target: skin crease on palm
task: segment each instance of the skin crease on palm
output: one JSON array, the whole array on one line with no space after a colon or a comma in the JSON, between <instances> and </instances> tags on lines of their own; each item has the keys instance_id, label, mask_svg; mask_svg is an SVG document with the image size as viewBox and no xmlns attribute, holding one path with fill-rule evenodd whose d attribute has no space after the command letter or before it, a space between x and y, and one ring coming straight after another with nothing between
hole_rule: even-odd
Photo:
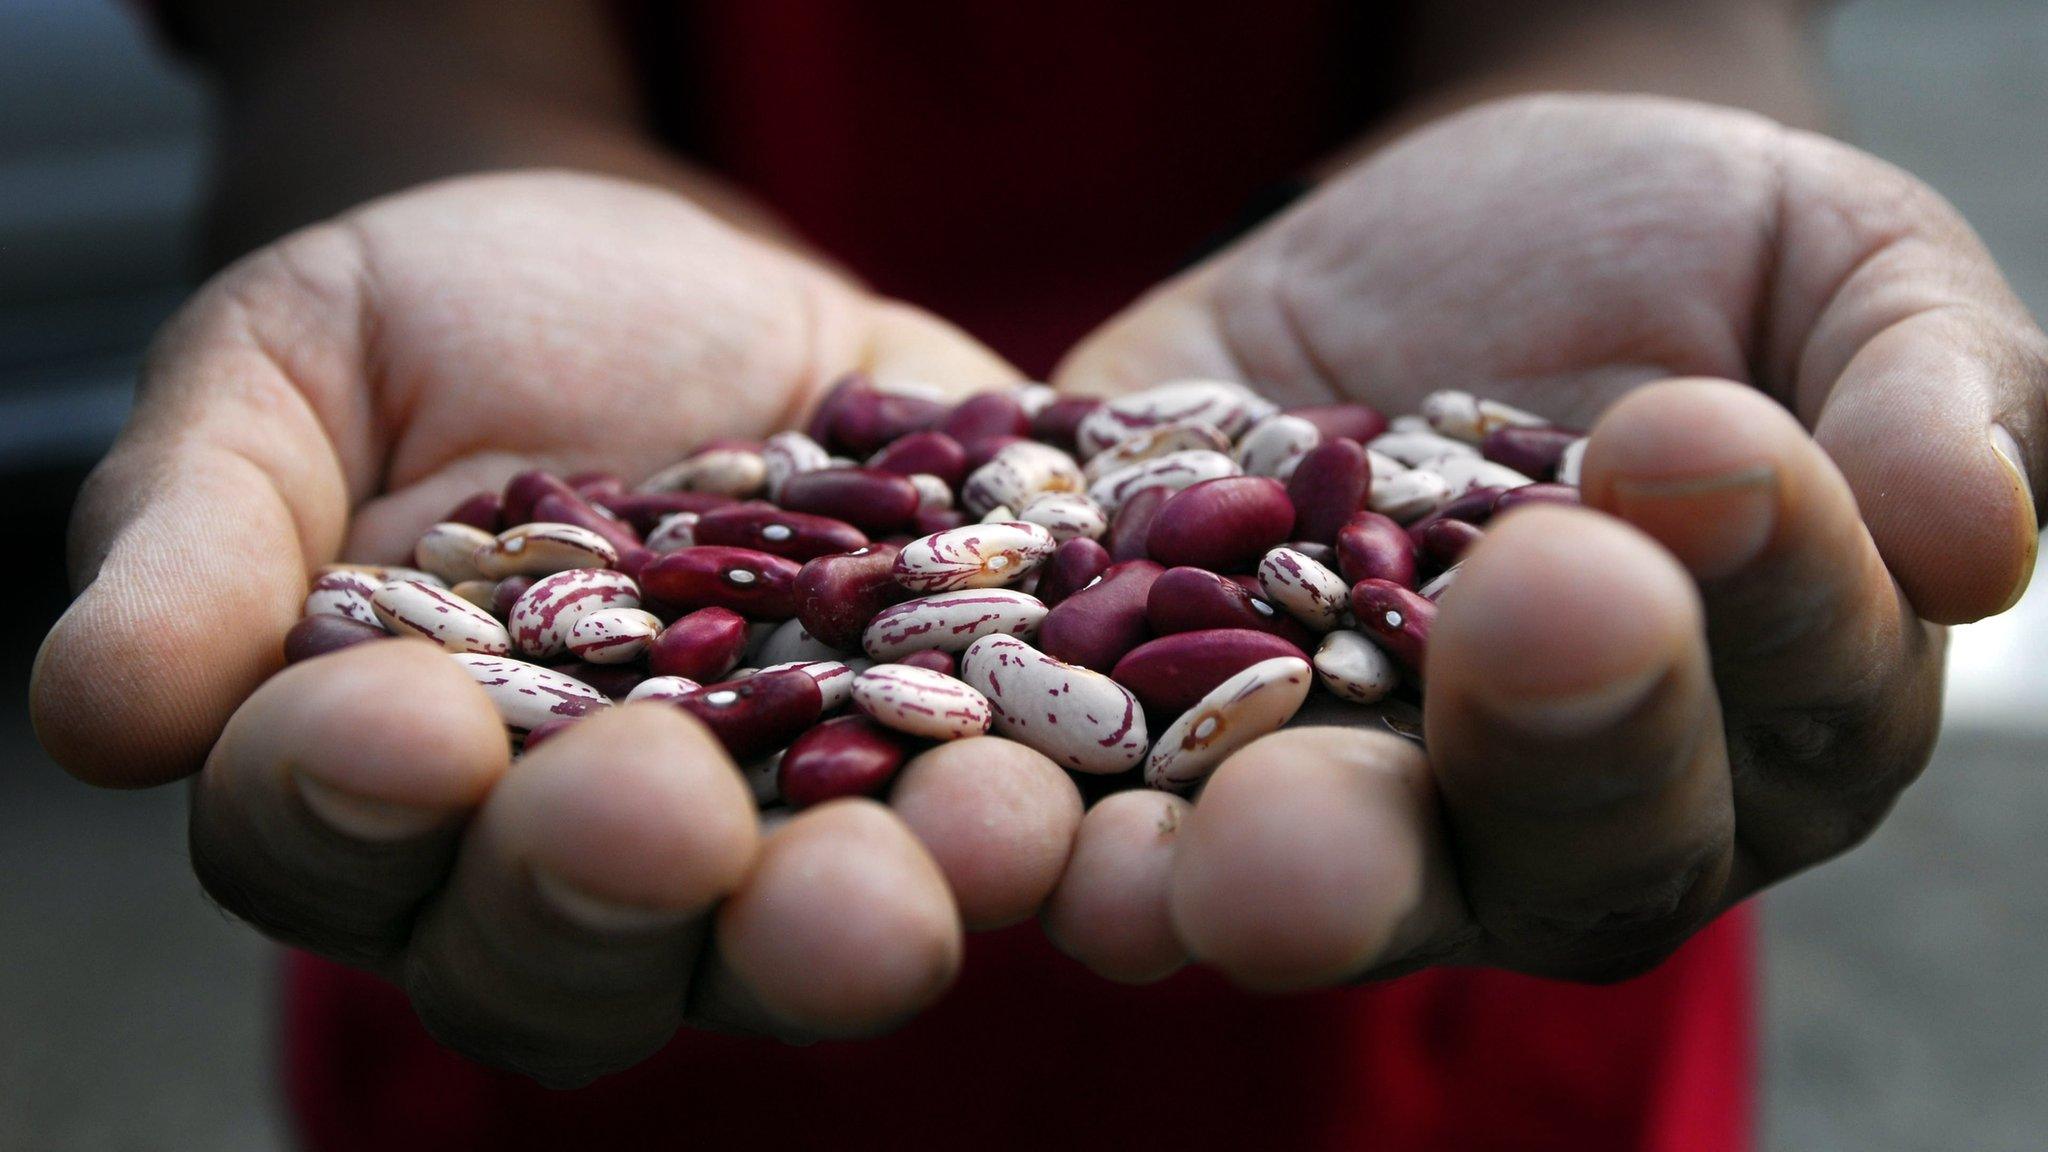
<instances>
[{"instance_id":1,"label":"skin crease on palm","mask_svg":"<svg viewBox=\"0 0 2048 1152\"><path fill-rule=\"evenodd\" d=\"M1101 393L1191 374L1250 379L1284 404L1350 396L1403 412L1434 388L1465 387L1596 427L1584 477L1588 503L1621 517L1532 509L1493 530L1446 601L1429 662L1429 755L1387 736L1310 727L1267 738L1224 764L1196 804L1140 793L1082 811L1072 784L1035 754L998 740L939 749L906 772L892 808L864 801L824 805L764 839L705 733L669 710L625 707L512 764L482 694L424 645L373 645L268 677L311 565L337 555L395 558L441 509L527 465L651 472L697 440L785 427L834 375L855 368L972 391L1015 375L956 330L720 225L670 195L597 178L541 174L469 178L386 199L252 256L209 285L157 343L137 419L82 498L71 560L85 589L38 659L37 730L62 764L96 783L143 786L193 774L194 863L220 902L272 933L401 981L435 1031L470 1054L566 1084L636 1062L682 1025L805 1037L869 1033L906 1018L946 988L962 932L1040 914L1059 946L1114 979L1155 980L1193 956L1254 987L1300 987L1459 961L1600 980L1640 971L1736 899L1855 843L1924 763L1939 714L1941 628L2007 607L2030 570L2043 457L2043 339L1955 212L1908 177L1842 146L1706 106L1603 97L1503 102L1439 123L1369 158L1233 249L1149 296L1074 350L1054 382ZM2017 473L1993 449L1993 428L2009 432Z\"/></svg>"}]
</instances>

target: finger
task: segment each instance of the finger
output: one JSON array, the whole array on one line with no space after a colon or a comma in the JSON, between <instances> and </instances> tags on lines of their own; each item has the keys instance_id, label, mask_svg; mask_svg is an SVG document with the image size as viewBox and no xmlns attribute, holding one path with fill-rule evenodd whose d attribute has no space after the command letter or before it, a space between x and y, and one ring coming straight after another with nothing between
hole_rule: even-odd
<instances>
[{"instance_id":1,"label":"finger","mask_svg":"<svg viewBox=\"0 0 2048 1152\"><path fill-rule=\"evenodd\" d=\"M1428 765L1417 747L1391 735L1336 728L1288 730L1249 745L1219 767L1180 826L1169 887L1171 919L1192 956L1250 988L1272 990L1298 988L1402 970L1420 963L1459 956L1473 937L1446 845Z\"/></svg>"},{"instance_id":2,"label":"finger","mask_svg":"<svg viewBox=\"0 0 2048 1152\"><path fill-rule=\"evenodd\" d=\"M961 925L943 874L904 823L887 809L870 801L846 800L806 809L767 839L746 884L720 907L716 919L716 964L745 996L722 995L721 1001L746 1000L768 1015L774 1032L819 1037L849 1037L886 1031L939 998L958 973L962 950Z\"/></svg>"},{"instance_id":3,"label":"finger","mask_svg":"<svg viewBox=\"0 0 2048 1152\"><path fill-rule=\"evenodd\" d=\"M480 1060L556 1084L574 1084L636 1062L660 1047L681 1023L692 969L712 904L740 886L758 846L751 800L735 768L701 726L676 709L650 703L624 707L586 719L519 759L486 802L463 845L450 883L418 920L403 978L423 1022L447 1044Z\"/></svg>"},{"instance_id":4,"label":"finger","mask_svg":"<svg viewBox=\"0 0 2048 1152\"><path fill-rule=\"evenodd\" d=\"M288 669L261 687L233 716L192 791L190 843L195 873L219 905L278 939L352 964L380 969L404 947L416 909L444 882L464 820L508 766L509 748L502 724L479 688L444 653L425 643L396 641L358 646Z\"/></svg>"},{"instance_id":5,"label":"finger","mask_svg":"<svg viewBox=\"0 0 2048 1152\"><path fill-rule=\"evenodd\" d=\"M898 778L889 797L890 806L923 844L945 876L966 927L973 931L1002 927L1034 916L1059 881L1082 819L1082 798L1070 777L1042 754L1012 741L985 737L945 743L911 760Z\"/></svg>"},{"instance_id":6,"label":"finger","mask_svg":"<svg viewBox=\"0 0 2048 1152\"><path fill-rule=\"evenodd\" d=\"M1108 979L1131 984L1151 983L1173 973L1187 962L1187 954L1173 928L1168 906L1168 887L1178 830L1191 806L1184 798L1148 790L1131 790L1104 797L1081 820L1071 859L1040 916L1046 933L1061 951Z\"/></svg>"},{"instance_id":7,"label":"finger","mask_svg":"<svg viewBox=\"0 0 2048 1152\"><path fill-rule=\"evenodd\" d=\"M1718 909L1731 867L1734 821L1719 709L1708 668L1699 601L1688 576L1669 555L1632 528L1591 511L1549 507L1503 517L1468 558L1431 635L1425 720L1428 748L1441 786L1465 889L1495 962L1549 975L1602 980L1639 971L1668 953Z\"/></svg>"},{"instance_id":8,"label":"finger","mask_svg":"<svg viewBox=\"0 0 2048 1152\"><path fill-rule=\"evenodd\" d=\"M196 771L231 712L279 663L278 639L289 626L305 593L307 567L332 555L340 540L351 485L368 486L375 465L363 416L347 404L343 366L328 357L350 347L359 327L347 240L334 229L318 229L230 270L193 301L159 338L144 369L136 411L115 447L80 491L69 557L78 598L57 623L38 654L30 701L36 732L54 759L85 780L140 787ZM325 427L350 432L332 442Z\"/></svg>"},{"instance_id":9,"label":"finger","mask_svg":"<svg viewBox=\"0 0 2048 1152\"><path fill-rule=\"evenodd\" d=\"M1866 833L1925 762L1938 726L1941 683L1940 630L1921 623L1894 582L1839 471L1790 414L1756 391L1724 381L1674 381L1645 388L1620 401L1596 426L1587 455L1584 495L1590 504L1622 517L1670 550L1700 582L1715 677L1729 728L1741 839L1774 877L1839 852Z\"/></svg>"},{"instance_id":10,"label":"finger","mask_svg":"<svg viewBox=\"0 0 2048 1152\"><path fill-rule=\"evenodd\" d=\"M1989 254L1956 211L1934 192L1892 166L1820 137L1798 136L1784 154L1780 267L1768 330L1782 335L1765 353L1798 411L1847 478L1880 551L1921 616L1940 623L1962 623L2010 608L2025 588L2037 548L2039 513L2033 495L2048 478L2048 340L2010 290Z\"/></svg>"}]
</instances>

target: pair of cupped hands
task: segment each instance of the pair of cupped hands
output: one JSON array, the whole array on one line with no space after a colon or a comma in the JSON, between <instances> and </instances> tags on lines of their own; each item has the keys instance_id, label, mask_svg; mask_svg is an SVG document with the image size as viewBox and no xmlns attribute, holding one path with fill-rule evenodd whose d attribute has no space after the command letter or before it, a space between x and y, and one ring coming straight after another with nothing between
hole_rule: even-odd
<instances>
[{"instance_id":1,"label":"pair of cupped hands","mask_svg":"<svg viewBox=\"0 0 2048 1152\"><path fill-rule=\"evenodd\" d=\"M1194 960L1262 990L1331 985L1454 962L1599 981L1644 971L1734 902L1865 837L1927 760L1940 718L1943 628L2010 607L2033 566L2038 482L2048 475L2048 343L1957 212L1912 177L1838 143L1723 109L1642 99L1547 96L1481 106L1378 150L1246 239L1137 302L1070 353L1052 383L1098 394L1189 376L1247 380L1281 405L1357 399L1400 413L1435 388L1465 388L1592 429L1580 509L1532 508L1493 526L1444 600L1427 664L1426 750L1379 730L1297 726L1226 761L1194 803L1149 791L1114 794L1086 811L1073 781L1036 752L993 738L944 745L913 761L885 800L825 804L763 836L741 777L705 731L672 707L634 704L583 722L516 763L487 699L458 666L427 644L363 645L273 674L314 565L341 557L401 560L419 531L461 498L528 466L645 475L710 437L758 437L798 422L826 385L851 369L968 392L1016 382L1018 373L960 331L652 188L570 173L479 175L388 197L254 253L207 285L156 342L132 424L83 492L70 558L81 592L42 650L32 699L38 732L59 762L94 783L132 787L191 777L192 861L214 898L277 939L381 974L405 989L432 1031L468 1055L570 1084L644 1059L683 1026L806 1039L870 1034L909 1019L948 988L968 931L1039 917L1060 948L1112 979L1149 981Z\"/></svg>"}]
</instances>

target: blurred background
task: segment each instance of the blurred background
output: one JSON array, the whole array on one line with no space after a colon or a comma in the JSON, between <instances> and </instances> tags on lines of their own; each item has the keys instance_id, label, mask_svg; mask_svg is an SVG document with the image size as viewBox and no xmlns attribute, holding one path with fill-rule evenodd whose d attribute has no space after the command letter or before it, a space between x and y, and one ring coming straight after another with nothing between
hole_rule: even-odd
<instances>
[{"instance_id":1,"label":"blurred background","mask_svg":"<svg viewBox=\"0 0 2048 1152\"><path fill-rule=\"evenodd\" d=\"M186 867L181 792L97 793L70 781L38 751L21 705L35 644L64 597L50 567L73 488L121 423L144 341L188 288L193 213L203 178L207 103L203 89L157 55L130 14L111 0L0 0L0 492L0 530L30 559L31 607L0 622L0 666L9 703L0 720L0 1149L273 1149L289 1146L271 1070L272 950L207 905ZM1769 1150L2041 1149L2047 1142L2048 990L2040 979L2048 918L2048 676L2048 580L2004 619L1957 631L1947 732L1928 773L1868 847L1786 886L1766 901L1764 1138ZM1826 39L1846 136L1928 179L1969 215L2038 315L2048 302L2048 5L2036 0L1859 0L1841 5Z\"/></svg>"}]
</instances>

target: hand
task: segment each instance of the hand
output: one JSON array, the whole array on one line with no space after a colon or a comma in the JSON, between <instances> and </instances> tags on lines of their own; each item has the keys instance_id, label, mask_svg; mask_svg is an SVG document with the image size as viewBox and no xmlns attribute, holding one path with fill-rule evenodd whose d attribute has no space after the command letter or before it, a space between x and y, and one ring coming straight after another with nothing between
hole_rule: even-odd
<instances>
[{"instance_id":1,"label":"hand","mask_svg":"<svg viewBox=\"0 0 2048 1152\"><path fill-rule=\"evenodd\" d=\"M1482 964L1597 981L1645 970L1732 903L1859 842L1926 762L1939 723L1944 625L1999 612L2019 598L2035 558L2037 513L2030 495L2048 475L2048 344L1958 214L1910 176L1839 144L1728 110L1656 100L1552 97L1500 103L1448 120L1386 148L1238 246L1153 294L1074 352L1057 382L1102 391L1192 374L1256 381L1283 404L1351 397L1406 412L1434 388L1470 388L1581 426L1598 418L1584 466L1584 510L1526 510L1492 527L1443 601L1427 664L1426 753L1391 737L1333 728L1293 729L1250 746L1215 772L1148 890L1122 892L1203 959L1250 986L1291 987L1387 975L1434 963ZM1061 937L1083 959L1112 970L1162 943L1085 920ZM1079 838L1104 858L1159 849L1157 825L1100 827L1091 811ZM1081 852L1056 898L1089 883Z\"/></svg>"},{"instance_id":2,"label":"hand","mask_svg":"<svg viewBox=\"0 0 2048 1152\"><path fill-rule=\"evenodd\" d=\"M169 325L149 358L136 417L80 496L71 559L81 590L40 653L32 697L37 731L57 761L93 783L140 787L191 775L193 864L216 900L279 939L381 973L406 988L430 1029L467 1054L566 1084L638 1061L683 1024L805 1037L871 1032L918 1010L946 988L958 964L961 929L1028 917L1053 884L1081 811L1074 785L1042 756L999 740L952 745L907 767L889 808L851 801L808 810L765 841L735 768L700 726L670 707L635 704L593 719L512 764L504 731L481 691L437 649L408 641L362 646L277 672L280 639L299 611L310 566L339 557L400 560L419 531L462 497L528 466L648 474L707 437L759 436L789 423L835 375L854 369L972 389L1013 380L1011 370L952 328L726 226L667 192L585 176L529 174L467 178L382 200L254 254L215 280Z\"/></svg>"}]
</instances>

